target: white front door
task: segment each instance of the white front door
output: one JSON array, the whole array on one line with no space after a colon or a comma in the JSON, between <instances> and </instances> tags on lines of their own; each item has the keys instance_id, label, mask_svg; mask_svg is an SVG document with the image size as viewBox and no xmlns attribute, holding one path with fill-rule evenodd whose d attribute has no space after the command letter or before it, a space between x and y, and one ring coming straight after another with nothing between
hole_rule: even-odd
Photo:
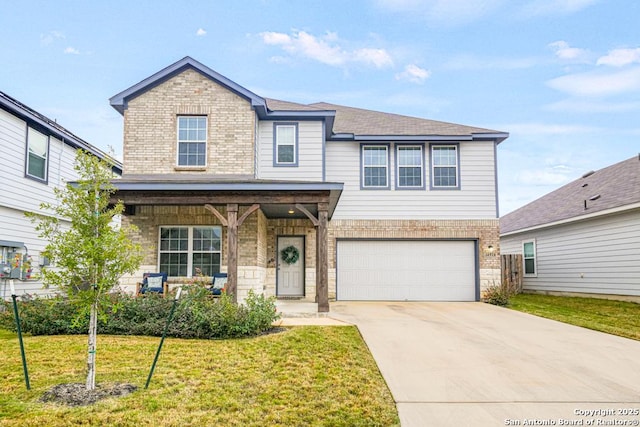
<instances>
[{"instance_id":1,"label":"white front door","mask_svg":"<svg viewBox=\"0 0 640 427\"><path fill-rule=\"evenodd\" d=\"M291 236L287 237L278 237L277 242L277 296L294 296L299 297L304 296L304 237L300 236Z\"/></svg>"}]
</instances>

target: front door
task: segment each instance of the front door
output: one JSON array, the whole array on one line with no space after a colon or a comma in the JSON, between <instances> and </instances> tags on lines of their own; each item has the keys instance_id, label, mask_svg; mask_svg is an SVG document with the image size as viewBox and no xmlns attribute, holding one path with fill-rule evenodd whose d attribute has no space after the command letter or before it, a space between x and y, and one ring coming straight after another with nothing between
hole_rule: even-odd
<instances>
[{"instance_id":1,"label":"front door","mask_svg":"<svg viewBox=\"0 0 640 427\"><path fill-rule=\"evenodd\" d=\"M304 236L282 236L277 238L277 295L286 297L291 296L300 297L304 296Z\"/></svg>"}]
</instances>

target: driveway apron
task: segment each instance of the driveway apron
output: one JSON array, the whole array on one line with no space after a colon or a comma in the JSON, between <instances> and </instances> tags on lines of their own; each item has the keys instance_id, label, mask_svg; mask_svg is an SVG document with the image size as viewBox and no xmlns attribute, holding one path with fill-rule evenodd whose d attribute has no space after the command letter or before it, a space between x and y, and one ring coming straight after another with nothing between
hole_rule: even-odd
<instances>
[{"instance_id":1,"label":"driveway apron","mask_svg":"<svg viewBox=\"0 0 640 427\"><path fill-rule=\"evenodd\" d=\"M337 302L331 304L331 317L357 325L396 401L402 426L476 426L527 425L640 425L640 342L594 331L482 303Z\"/></svg>"}]
</instances>

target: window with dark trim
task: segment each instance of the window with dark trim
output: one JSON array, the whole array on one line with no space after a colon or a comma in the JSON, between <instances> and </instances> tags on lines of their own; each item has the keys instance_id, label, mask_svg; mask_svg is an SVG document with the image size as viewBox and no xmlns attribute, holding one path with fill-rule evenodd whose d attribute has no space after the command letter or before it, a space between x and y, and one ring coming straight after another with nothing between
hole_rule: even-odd
<instances>
[{"instance_id":1,"label":"window with dark trim","mask_svg":"<svg viewBox=\"0 0 640 427\"><path fill-rule=\"evenodd\" d=\"M432 189L460 189L459 176L459 158L458 145L431 145L431 185Z\"/></svg>"},{"instance_id":2,"label":"window with dark trim","mask_svg":"<svg viewBox=\"0 0 640 427\"><path fill-rule=\"evenodd\" d=\"M274 125L274 166L298 166L298 128L296 123L288 123L284 124L278 123Z\"/></svg>"},{"instance_id":3,"label":"window with dark trim","mask_svg":"<svg viewBox=\"0 0 640 427\"><path fill-rule=\"evenodd\" d=\"M396 162L397 166L396 185L397 189L419 189L424 188L423 145L396 145Z\"/></svg>"},{"instance_id":4,"label":"window with dark trim","mask_svg":"<svg viewBox=\"0 0 640 427\"><path fill-rule=\"evenodd\" d=\"M389 145L361 145L362 183L362 188L389 188Z\"/></svg>"},{"instance_id":5,"label":"window with dark trim","mask_svg":"<svg viewBox=\"0 0 640 427\"><path fill-rule=\"evenodd\" d=\"M206 166L207 118L204 116L178 116L178 151L177 166Z\"/></svg>"},{"instance_id":6,"label":"window with dark trim","mask_svg":"<svg viewBox=\"0 0 640 427\"><path fill-rule=\"evenodd\" d=\"M524 276L537 276L536 250L535 240L523 242L523 252Z\"/></svg>"},{"instance_id":7,"label":"window with dark trim","mask_svg":"<svg viewBox=\"0 0 640 427\"><path fill-rule=\"evenodd\" d=\"M27 141L26 172L27 177L46 182L47 181L48 165L49 141L49 137L46 135L28 126L27 135Z\"/></svg>"},{"instance_id":8,"label":"window with dark trim","mask_svg":"<svg viewBox=\"0 0 640 427\"><path fill-rule=\"evenodd\" d=\"M159 272L165 272L171 277L194 277L197 268L206 276L210 276L220 271L221 257L221 244L222 230L220 226L161 226L159 236Z\"/></svg>"}]
</instances>

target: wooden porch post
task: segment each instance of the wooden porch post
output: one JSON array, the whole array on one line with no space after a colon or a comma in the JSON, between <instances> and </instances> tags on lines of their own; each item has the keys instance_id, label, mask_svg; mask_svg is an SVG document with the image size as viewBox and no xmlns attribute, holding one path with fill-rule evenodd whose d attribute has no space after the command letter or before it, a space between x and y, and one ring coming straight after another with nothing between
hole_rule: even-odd
<instances>
[{"instance_id":1,"label":"wooden porch post","mask_svg":"<svg viewBox=\"0 0 640 427\"><path fill-rule=\"evenodd\" d=\"M316 262L316 280L317 296L318 312L329 312L328 287L328 203L318 203L318 224L316 230L317 251Z\"/></svg>"},{"instance_id":2,"label":"wooden porch post","mask_svg":"<svg viewBox=\"0 0 640 427\"><path fill-rule=\"evenodd\" d=\"M237 303L237 285L238 267L237 263L238 257L238 204L227 204L227 237L228 243L227 276L227 293L231 294L234 303Z\"/></svg>"}]
</instances>

